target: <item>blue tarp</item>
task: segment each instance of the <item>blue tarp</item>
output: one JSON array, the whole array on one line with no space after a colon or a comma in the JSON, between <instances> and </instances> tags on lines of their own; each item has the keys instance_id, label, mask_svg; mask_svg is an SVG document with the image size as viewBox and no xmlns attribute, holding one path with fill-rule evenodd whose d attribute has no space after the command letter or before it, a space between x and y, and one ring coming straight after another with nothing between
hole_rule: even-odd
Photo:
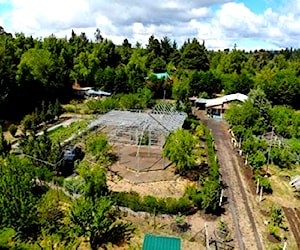
<instances>
[{"instance_id":1,"label":"blue tarp","mask_svg":"<svg viewBox=\"0 0 300 250\"><path fill-rule=\"evenodd\" d=\"M87 91L87 94L90 95L103 95L107 96L111 95L111 93L102 91L100 90L96 91L92 89L91 89Z\"/></svg>"}]
</instances>

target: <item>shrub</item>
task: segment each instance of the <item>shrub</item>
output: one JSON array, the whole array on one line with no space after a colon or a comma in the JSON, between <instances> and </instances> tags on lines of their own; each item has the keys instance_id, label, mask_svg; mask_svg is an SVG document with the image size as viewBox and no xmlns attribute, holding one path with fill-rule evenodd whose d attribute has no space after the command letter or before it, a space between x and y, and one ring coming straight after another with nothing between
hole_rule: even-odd
<instances>
[{"instance_id":1,"label":"shrub","mask_svg":"<svg viewBox=\"0 0 300 250\"><path fill-rule=\"evenodd\" d=\"M279 232L279 230L278 226L273 225L272 223L269 227L269 231L271 235L273 235L276 239L280 241L281 239Z\"/></svg>"},{"instance_id":2,"label":"shrub","mask_svg":"<svg viewBox=\"0 0 300 250\"><path fill-rule=\"evenodd\" d=\"M174 215L179 213L184 214L190 214L195 212L193 202L186 197L182 197L178 199L170 197L166 198L158 198L149 195L142 198L138 193L134 192L119 192L117 193L112 193L112 196L115 201L117 205L127 207L135 211L143 211L151 213L159 213L174 214Z\"/></svg>"},{"instance_id":3,"label":"shrub","mask_svg":"<svg viewBox=\"0 0 300 250\"><path fill-rule=\"evenodd\" d=\"M17 127L15 124L11 124L8 129L8 130L13 137L14 137L16 133L18 128Z\"/></svg>"},{"instance_id":4,"label":"shrub","mask_svg":"<svg viewBox=\"0 0 300 250\"><path fill-rule=\"evenodd\" d=\"M53 179L54 184L59 186L63 186L64 182L64 177L62 176L54 176Z\"/></svg>"},{"instance_id":5,"label":"shrub","mask_svg":"<svg viewBox=\"0 0 300 250\"><path fill-rule=\"evenodd\" d=\"M184 122L183 127L185 129L191 129L193 127L197 127L195 126L201 125L200 121L192 118L191 117L187 117Z\"/></svg>"},{"instance_id":6,"label":"shrub","mask_svg":"<svg viewBox=\"0 0 300 250\"><path fill-rule=\"evenodd\" d=\"M263 187L263 191L267 193L272 193L272 187L270 182L268 178L269 177L264 177L259 175L255 175L254 177L256 185L259 179L259 183L260 187Z\"/></svg>"},{"instance_id":7,"label":"shrub","mask_svg":"<svg viewBox=\"0 0 300 250\"><path fill-rule=\"evenodd\" d=\"M64 107L65 112L71 113L75 113L76 111L76 107L71 105L68 105Z\"/></svg>"},{"instance_id":8,"label":"shrub","mask_svg":"<svg viewBox=\"0 0 300 250\"><path fill-rule=\"evenodd\" d=\"M33 114L27 114L23 119L21 123L22 123L23 126L25 131L30 130L34 130L35 132L36 128L36 125L37 127L35 120L35 118Z\"/></svg>"},{"instance_id":9,"label":"shrub","mask_svg":"<svg viewBox=\"0 0 300 250\"><path fill-rule=\"evenodd\" d=\"M185 192L184 196L191 200L196 205L197 205L198 208L201 209L201 205L202 201L201 192L200 193L196 185L188 185L185 190Z\"/></svg>"}]
</instances>

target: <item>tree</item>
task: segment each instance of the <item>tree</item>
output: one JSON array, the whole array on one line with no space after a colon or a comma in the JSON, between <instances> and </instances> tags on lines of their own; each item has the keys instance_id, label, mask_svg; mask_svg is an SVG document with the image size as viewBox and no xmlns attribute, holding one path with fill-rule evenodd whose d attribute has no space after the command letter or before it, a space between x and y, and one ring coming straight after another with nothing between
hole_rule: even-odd
<instances>
[{"instance_id":1,"label":"tree","mask_svg":"<svg viewBox=\"0 0 300 250\"><path fill-rule=\"evenodd\" d=\"M187 77L183 76L181 79L175 78L173 82L172 91L172 95L174 99L178 102L188 103L189 102L190 90L190 86Z\"/></svg>"},{"instance_id":2,"label":"tree","mask_svg":"<svg viewBox=\"0 0 300 250\"><path fill-rule=\"evenodd\" d=\"M254 85L254 81L253 81L251 76L248 73L248 72L243 69L239 74L235 72L228 74L223 75L223 79L224 89L227 94L238 93L248 94L251 89L252 89Z\"/></svg>"},{"instance_id":3,"label":"tree","mask_svg":"<svg viewBox=\"0 0 300 250\"><path fill-rule=\"evenodd\" d=\"M18 128L15 124L11 124L8 129L8 130L13 137L14 137L16 133Z\"/></svg>"},{"instance_id":4,"label":"tree","mask_svg":"<svg viewBox=\"0 0 300 250\"><path fill-rule=\"evenodd\" d=\"M49 190L40 200L38 205L37 212L39 220L38 221L41 226L43 231L46 235L50 235L55 234L59 236L59 241L63 241L64 235L68 234L66 226L64 222L66 215L66 211L64 210L61 198L64 194L58 190Z\"/></svg>"},{"instance_id":5,"label":"tree","mask_svg":"<svg viewBox=\"0 0 300 250\"><path fill-rule=\"evenodd\" d=\"M216 212L219 207L219 204L221 192L221 186L219 182L219 180L207 180L204 184L203 188L201 190L201 208L205 210L207 212L212 212L212 213Z\"/></svg>"},{"instance_id":6,"label":"tree","mask_svg":"<svg viewBox=\"0 0 300 250\"><path fill-rule=\"evenodd\" d=\"M109 198L103 197L99 198L94 202L89 198L81 197L75 201L71 208L70 215L70 219L73 225L72 229L79 237L83 236L88 237L91 249L95 250L102 246L106 243L110 242L114 243L118 243L128 239L133 231L132 226L128 223L123 222L116 219L117 212L115 206L114 208L113 203Z\"/></svg>"},{"instance_id":7,"label":"tree","mask_svg":"<svg viewBox=\"0 0 300 250\"><path fill-rule=\"evenodd\" d=\"M161 50L162 56L165 62L170 62L170 57L172 53L177 49L175 47L174 49L171 45L170 39L166 36L161 40Z\"/></svg>"},{"instance_id":8,"label":"tree","mask_svg":"<svg viewBox=\"0 0 300 250\"><path fill-rule=\"evenodd\" d=\"M132 53L132 47L128 40L129 39L124 39L124 40L120 49L119 48L119 52L121 56L121 61L124 65L128 64L129 61Z\"/></svg>"},{"instance_id":9,"label":"tree","mask_svg":"<svg viewBox=\"0 0 300 250\"><path fill-rule=\"evenodd\" d=\"M31 130L35 132L37 129L37 127L34 116L33 114L29 114L25 115L25 116L21 122L22 125L25 132L29 130Z\"/></svg>"},{"instance_id":10,"label":"tree","mask_svg":"<svg viewBox=\"0 0 300 250\"><path fill-rule=\"evenodd\" d=\"M44 180L44 179L48 180L50 178L55 174L58 169L57 163L62 159L63 153L59 145L55 145L51 140L48 135L46 131L43 131L42 135L37 136L33 134L28 135L24 135L20 142L20 147L22 151L25 155L31 159L32 163L36 166L38 171L37 174L40 179Z\"/></svg>"},{"instance_id":11,"label":"tree","mask_svg":"<svg viewBox=\"0 0 300 250\"><path fill-rule=\"evenodd\" d=\"M169 158L170 161L176 164L176 168L181 172L185 170L191 169L195 167L196 165L196 157L194 151L195 148L197 143L197 139L191 134L188 131L181 129L178 130L170 134L167 139L163 150L163 154L164 156Z\"/></svg>"},{"instance_id":12,"label":"tree","mask_svg":"<svg viewBox=\"0 0 300 250\"><path fill-rule=\"evenodd\" d=\"M0 228L12 228L22 237L35 237L39 230L39 227L37 221L37 206L39 198L35 181L35 172L29 160L20 159L14 156L10 156L6 158L0 158L0 194L1 192L0 201Z\"/></svg>"},{"instance_id":13,"label":"tree","mask_svg":"<svg viewBox=\"0 0 300 250\"><path fill-rule=\"evenodd\" d=\"M53 109L53 114L56 119L59 119L60 115L63 113L63 109L58 99L56 99Z\"/></svg>"},{"instance_id":14,"label":"tree","mask_svg":"<svg viewBox=\"0 0 300 250\"><path fill-rule=\"evenodd\" d=\"M192 41L193 42L188 42L183 48L183 50L181 60L182 60L180 64L182 68L184 68L194 70L199 70L207 71L209 68L209 62L207 52L204 43L204 41L201 45L195 37Z\"/></svg>"},{"instance_id":15,"label":"tree","mask_svg":"<svg viewBox=\"0 0 300 250\"><path fill-rule=\"evenodd\" d=\"M166 72L166 64L165 60L161 57L158 57L156 58L152 61L151 66L150 66L153 71L153 72L157 73L161 73Z\"/></svg>"},{"instance_id":16,"label":"tree","mask_svg":"<svg viewBox=\"0 0 300 250\"><path fill-rule=\"evenodd\" d=\"M54 114L54 107L52 103L50 101L47 106L47 109L45 118L45 122L52 122L55 117Z\"/></svg>"},{"instance_id":17,"label":"tree","mask_svg":"<svg viewBox=\"0 0 300 250\"><path fill-rule=\"evenodd\" d=\"M284 221L284 215L281 207L277 205L273 205L271 208L270 213L271 219L274 225L278 225L277 226L281 227Z\"/></svg>"},{"instance_id":18,"label":"tree","mask_svg":"<svg viewBox=\"0 0 300 250\"><path fill-rule=\"evenodd\" d=\"M106 181L106 173L104 169L100 167L100 168L91 169L91 168L88 163L83 162L78 166L78 171L80 175L83 179L85 183L83 192L84 192L85 197L90 197L93 201L98 198L103 196L107 196L109 193L108 187Z\"/></svg>"},{"instance_id":19,"label":"tree","mask_svg":"<svg viewBox=\"0 0 300 250\"><path fill-rule=\"evenodd\" d=\"M1 124L0 126L0 155L4 156L8 154L10 150L10 146L6 139L5 138L3 132Z\"/></svg>"},{"instance_id":20,"label":"tree","mask_svg":"<svg viewBox=\"0 0 300 250\"><path fill-rule=\"evenodd\" d=\"M191 95L196 96L197 96L201 93L206 92L210 98L214 93L219 93L222 91L223 87L221 80L210 70L206 72L202 71L196 71L190 76L189 81L190 86L191 90Z\"/></svg>"},{"instance_id":21,"label":"tree","mask_svg":"<svg viewBox=\"0 0 300 250\"><path fill-rule=\"evenodd\" d=\"M95 40L96 42L101 43L103 40L104 39L102 35L101 36L101 32L99 28L97 28L95 34L94 32Z\"/></svg>"},{"instance_id":22,"label":"tree","mask_svg":"<svg viewBox=\"0 0 300 250\"><path fill-rule=\"evenodd\" d=\"M52 89L57 90L57 83L55 83L55 63L51 54L48 50L34 48L30 49L22 55L18 68L17 75L16 74L17 81L22 87L21 89L23 93L19 96L20 102L24 101L25 102L31 103L33 109L39 101L45 99L49 99L53 98L56 92ZM29 95L32 98L28 98Z\"/></svg>"},{"instance_id":23,"label":"tree","mask_svg":"<svg viewBox=\"0 0 300 250\"><path fill-rule=\"evenodd\" d=\"M247 129L251 129L255 135L259 135L263 134L269 130L271 122L270 117L271 104L264 93L261 89L255 89L250 91L248 100L241 104L232 105L230 109L225 113L227 120L234 126L242 126Z\"/></svg>"},{"instance_id":24,"label":"tree","mask_svg":"<svg viewBox=\"0 0 300 250\"><path fill-rule=\"evenodd\" d=\"M248 161L254 173L255 172L259 172L262 168L263 165L267 163L267 160L265 156L262 151L257 151L255 154L251 154L249 157Z\"/></svg>"},{"instance_id":25,"label":"tree","mask_svg":"<svg viewBox=\"0 0 300 250\"><path fill-rule=\"evenodd\" d=\"M295 158L292 153L291 150L289 150L285 148L281 148L277 146L273 146L271 149L270 154L270 156L272 163L280 167L281 168L289 168L294 162L294 158Z\"/></svg>"}]
</instances>

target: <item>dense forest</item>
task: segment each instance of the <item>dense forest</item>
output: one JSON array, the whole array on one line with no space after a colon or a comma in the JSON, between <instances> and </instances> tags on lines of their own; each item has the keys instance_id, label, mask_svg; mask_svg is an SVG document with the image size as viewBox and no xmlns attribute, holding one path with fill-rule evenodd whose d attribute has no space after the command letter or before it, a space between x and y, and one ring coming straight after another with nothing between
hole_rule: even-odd
<instances>
[{"instance_id":1,"label":"dense forest","mask_svg":"<svg viewBox=\"0 0 300 250\"><path fill-rule=\"evenodd\" d=\"M200 42L196 39L188 39L179 47L176 42L167 37L160 40L151 35L145 47L138 43L132 46L126 38L121 45L117 45L102 36L100 30L96 29L94 41L89 40L84 33L78 34L72 33L69 39L65 38L58 38L52 35L43 39L35 39L22 33L9 34L0 26L0 118L20 118L31 111L43 101L49 102L58 99L62 102L67 101L72 97L72 85L76 82L83 86L90 86L114 93L136 93L141 88L147 87L153 92L154 98L171 97L184 101L191 95L209 96L220 92L229 93L240 92L246 94L254 87L260 87L273 104L285 104L299 109L300 85L300 50L291 48L279 51L273 51L257 50L248 52L239 50L235 47L221 51L210 51L206 49L204 40ZM158 80L151 73L167 72L172 76L172 85Z\"/></svg>"}]
</instances>

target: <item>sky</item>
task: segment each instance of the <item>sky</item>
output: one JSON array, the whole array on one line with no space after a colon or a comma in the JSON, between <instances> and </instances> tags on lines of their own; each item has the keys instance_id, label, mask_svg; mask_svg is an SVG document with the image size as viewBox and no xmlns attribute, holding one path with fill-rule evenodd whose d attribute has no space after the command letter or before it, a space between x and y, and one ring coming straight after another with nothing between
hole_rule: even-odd
<instances>
[{"instance_id":1,"label":"sky","mask_svg":"<svg viewBox=\"0 0 300 250\"><path fill-rule=\"evenodd\" d=\"M110 39L117 44L121 44L126 37L134 45L137 41L143 45L147 44L149 36L153 34L156 38L161 39L166 36L180 45L189 38L196 38L200 41L204 40L206 48L216 50L236 47L245 50L263 49L300 48L300 0L163 0L47 0L0 0L0 24L6 31L11 33L22 32L37 38L42 38L53 34L58 37L70 37L72 29L77 33L85 32L88 38L94 39L95 28L99 28L103 37Z\"/></svg>"}]
</instances>

